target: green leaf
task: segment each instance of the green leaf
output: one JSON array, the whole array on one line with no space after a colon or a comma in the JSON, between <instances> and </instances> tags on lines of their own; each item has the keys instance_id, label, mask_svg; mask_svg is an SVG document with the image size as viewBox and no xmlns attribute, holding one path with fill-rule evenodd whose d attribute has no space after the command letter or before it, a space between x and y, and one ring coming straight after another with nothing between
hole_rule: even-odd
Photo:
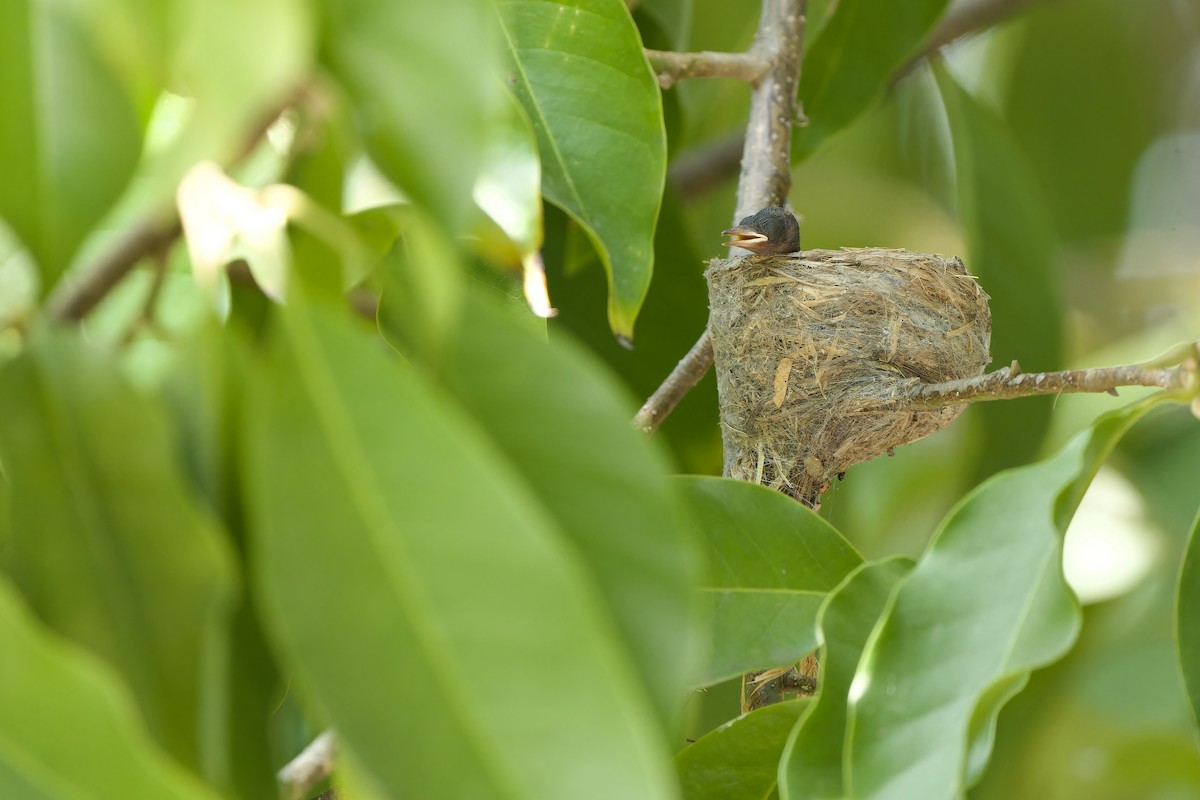
<instances>
[{"instance_id":1,"label":"green leaf","mask_svg":"<svg viewBox=\"0 0 1200 800\"><path fill-rule=\"evenodd\" d=\"M134 391L120 376L115 360L63 334L47 333L0 373L0 452L11 487L11 531L0 562L35 611L50 627L97 653L115 667L130 685L151 731L176 758L193 767L209 762L213 742L205 738L207 715L223 691L219 671L224 653L223 631L232 597L231 565L221 530L212 518L200 510L181 478L166 418L160 405Z\"/></svg>"},{"instance_id":2,"label":"green leaf","mask_svg":"<svg viewBox=\"0 0 1200 800\"><path fill-rule=\"evenodd\" d=\"M917 51L948 4L948 0L911 0L899 4L886 0L839 0L831 16L819 23L818 33L805 54L798 96L809 124L796 130L793 160L806 158L828 137L846 127L882 95L896 70Z\"/></svg>"},{"instance_id":3,"label":"green leaf","mask_svg":"<svg viewBox=\"0 0 1200 800\"><path fill-rule=\"evenodd\" d=\"M446 0L436 3L393 3L370 0L325 0L325 59L352 96L371 158L408 196L432 212L446 228L461 230L471 205L472 189L483 161L491 116L502 101L500 88L495 81L498 51L495 20L483 0ZM462 46L446 46L452 40Z\"/></svg>"},{"instance_id":4,"label":"green leaf","mask_svg":"<svg viewBox=\"0 0 1200 800\"><path fill-rule=\"evenodd\" d=\"M200 783L165 756L145 734L127 690L108 669L80 649L70 647L41 630L7 580L0 576L0 639L4 644L4 656L0 660L0 796L25 800L59 800L63 798L214 798Z\"/></svg>"},{"instance_id":5,"label":"green leaf","mask_svg":"<svg viewBox=\"0 0 1200 800\"><path fill-rule=\"evenodd\" d=\"M288 662L343 742L379 785L398 795L420 797L667 797L672 794L669 764L650 705L582 567L550 518L472 425L421 381L410 365L388 355L377 336L298 297L277 315L263 363L257 367L246 394L246 481L258 582L272 632Z\"/></svg>"},{"instance_id":6,"label":"green leaf","mask_svg":"<svg viewBox=\"0 0 1200 800\"><path fill-rule=\"evenodd\" d=\"M527 111L537 135L543 170L542 183L544 195L574 218L590 235L609 276L609 325L617 336L631 341L634 323L650 283L653 260L653 239L665 179L666 157L665 131L658 86L645 59L638 34L621 0L496 0L509 58L508 80Z\"/></svg>"},{"instance_id":7,"label":"green leaf","mask_svg":"<svg viewBox=\"0 0 1200 800\"><path fill-rule=\"evenodd\" d=\"M786 800L841 797L845 795L842 776L844 742L846 738L847 702L852 680L864 648L894 588L910 571L913 562L904 556L864 564L849 575L825 600L818 615L818 628L821 644L819 694L812 702L808 711L791 732L780 766L780 796Z\"/></svg>"},{"instance_id":8,"label":"green leaf","mask_svg":"<svg viewBox=\"0 0 1200 800\"><path fill-rule=\"evenodd\" d=\"M699 547L686 512L667 478L669 466L655 446L629 424L633 403L614 388L612 380L579 347L564 339L549 343L471 285L452 347L433 366L462 406L482 428L507 461L506 472L524 483L555 521L596 584L664 722L679 718L680 699L690 680L689 651L694 651L693 592L701 576Z\"/></svg>"},{"instance_id":9,"label":"green leaf","mask_svg":"<svg viewBox=\"0 0 1200 800\"><path fill-rule=\"evenodd\" d=\"M240 429L240 404L248 372L247 353L240 336L240 320L235 316L223 327L213 317L200 324L187 340L179 343L177 361L165 387L188 476L197 494L225 520L240 555L245 556L245 530L238 482L237 435ZM257 610L257 598L244 592L237 598L230 625L227 692L213 736L223 744L228 774L222 779L246 800L271 796L278 791L274 767L277 761L270 721L278 708L284 684L268 647Z\"/></svg>"},{"instance_id":10,"label":"green leaf","mask_svg":"<svg viewBox=\"0 0 1200 800\"><path fill-rule=\"evenodd\" d=\"M707 541L711 569L708 583L701 591L713 639L709 660L700 677L704 685L756 668L782 665L795 660L816 647L815 618L825 595L863 561L860 555L835 529L805 506L773 490L738 480L707 477L679 478Z\"/></svg>"},{"instance_id":11,"label":"green leaf","mask_svg":"<svg viewBox=\"0 0 1200 800\"><path fill-rule=\"evenodd\" d=\"M1190 705L1193 722L1200 733L1200 516L1197 516L1189 537L1178 583L1175 626L1179 668Z\"/></svg>"},{"instance_id":12,"label":"green leaf","mask_svg":"<svg viewBox=\"0 0 1200 800\"><path fill-rule=\"evenodd\" d=\"M1029 671L1059 659L1076 639L1081 617L1077 601L1061 575L1062 534L1097 468L1127 428L1162 396L1105 415L1052 459L995 476L972 493L948 516L913 572L897 591L869 641L851 687L845 775L847 794L863 798L956 797L977 777L986 760L997 714L1004 701L1025 682Z\"/></svg>"},{"instance_id":13,"label":"green leaf","mask_svg":"<svg viewBox=\"0 0 1200 800\"><path fill-rule=\"evenodd\" d=\"M685 800L760 800L774 796L781 752L791 729L810 704L807 699L774 704L758 709L729 722L701 738L678 754L676 760Z\"/></svg>"},{"instance_id":14,"label":"green leaf","mask_svg":"<svg viewBox=\"0 0 1200 800\"><path fill-rule=\"evenodd\" d=\"M967 266L988 293L993 320L991 348L994 363L1006 365L1016 358L1026 370L1052 370L1062 366L1061 305L1058 292L1057 241L1049 223L1051 216L1039 191L1037 179L1002 120L964 90L940 64L934 69L951 127L958 186L958 213L966 234L968 250ZM1037 455L1049 423L1052 397L1011 403L987 403L974 410L984 432L978 476L983 477L999 469L1024 464Z\"/></svg>"},{"instance_id":15,"label":"green leaf","mask_svg":"<svg viewBox=\"0 0 1200 800\"><path fill-rule=\"evenodd\" d=\"M91 35L62 4L16 0L8 0L0 5L0 106L4 111L4 133L0 137L0 161L6 171L0 183L0 215L26 245L39 266L43 293L50 290L90 231L115 202L132 175L142 146L137 110L113 69L100 56Z\"/></svg>"}]
</instances>

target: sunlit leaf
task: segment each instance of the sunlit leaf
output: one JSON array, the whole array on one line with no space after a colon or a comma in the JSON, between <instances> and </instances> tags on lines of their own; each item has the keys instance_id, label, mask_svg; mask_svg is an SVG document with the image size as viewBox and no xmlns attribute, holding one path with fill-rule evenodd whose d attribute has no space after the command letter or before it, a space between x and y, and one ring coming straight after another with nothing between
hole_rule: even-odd
<instances>
[{"instance_id":1,"label":"sunlit leaf","mask_svg":"<svg viewBox=\"0 0 1200 800\"><path fill-rule=\"evenodd\" d=\"M113 204L133 174L142 142L135 105L111 67L99 56L89 31L59 4L24 0L8 0L0 5L0 108L5 116L0 141L0 164L4 164L4 176L0 183L0 215L27 247L40 267L42 292L50 290L90 231Z\"/></svg>"},{"instance_id":2,"label":"sunlit leaf","mask_svg":"<svg viewBox=\"0 0 1200 800\"><path fill-rule=\"evenodd\" d=\"M247 390L246 480L259 582L273 632L289 664L346 747L378 784L399 795L426 797L668 797L672 780L653 712L596 594L551 516L512 475L472 424L419 379L411 366L389 355L374 333L337 314L298 301L279 311L266 353Z\"/></svg>"},{"instance_id":3,"label":"sunlit leaf","mask_svg":"<svg viewBox=\"0 0 1200 800\"><path fill-rule=\"evenodd\" d=\"M676 756L676 765L679 772L685 800L762 800L773 796L776 785L780 756L791 729L809 705L809 700L797 700L775 704L758 709L729 722L691 744Z\"/></svg>"},{"instance_id":4,"label":"sunlit leaf","mask_svg":"<svg viewBox=\"0 0 1200 800\"><path fill-rule=\"evenodd\" d=\"M149 729L177 759L194 766L202 765L216 743L205 739L207 710L221 695L220 659L224 656L224 628L231 599L231 567L220 527L198 507L181 477L163 408L125 384L113 359L61 333L41 337L25 355L7 365L0 376L0 454L11 489L11 537L0 550L0 564L23 593L32 609L54 629L95 652L115 667L131 687Z\"/></svg>"},{"instance_id":5,"label":"sunlit leaf","mask_svg":"<svg viewBox=\"0 0 1200 800\"><path fill-rule=\"evenodd\" d=\"M784 751L780 768L780 795L783 800L843 797L845 793L842 777L844 743L846 738L847 702L852 680L864 647L894 587L911 570L912 562L905 557L863 564L826 598L818 617L819 636L822 647L820 655L819 695L813 699L809 711L795 727Z\"/></svg>"},{"instance_id":6,"label":"sunlit leaf","mask_svg":"<svg viewBox=\"0 0 1200 800\"><path fill-rule=\"evenodd\" d=\"M701 675L701 683L712 683L754 668L780 666L797 659L816 647L815 619L825 595L862 562L861 557L839 533L807 507L775 491L742 481L704 477L679 478L706 539L711 566L708 584L701 591L713 639L709 660Z\"/></svg>"},{"instance_id":7,"label":"sunlit leaf","mask_svg":"<svg viewBox=\"0 0 1200 800\"><path fill-rule=\"evenodd\" d=\"M649 287L653 260L653 238L665 178L666 146L659 89L643 54L639 36L622 0L496 0L508 52L507 78L534 125L541 157L543 193L589 232L609 276L609 323L616 336L632 340L634 322Z\"/></svg>"},{"instance_id":8,"label":"sunlit leaf","mask_svg":"<svg viewBox=\"0 0 1200 800\"><path fill-rule=\"evenodd\" d=\"M798 95L809 124L796 130L793 158L803 158L812 153L825 139L847 126L882 95L895 71L918 49L947 5L949 0L910 0L901 4L885 0L838 0L831 16L817 21L819 33L806 50Z\"/></svg>"},{"instance_id":9,"label":"sunlit leaf","mask_svg":"<svg viewBox=\"0 0 1200 800\"><path fill-rule=\"evenodd\" d=\"M1000 706L1027 681L1029 671L1060 658L1075 640L1080 624L1079 605L1061 575L1062 534L1095 471L1125 430L1153 404L1151 400L1105 415L1054 458L995 476L966 498L947 518L919 563L897 592L868 643L850 689L850 711L845 768L846 792L857 797L956 797L977 778L986 763Z\"/></svg>"},{"instance_id":10,"label":"sunlit leaf","mask_svg":"<svg viewBox=\"0 0 1200 800\"><path fill-rule=\"evenodd\" d=\"M1176 637L1180 670L1190 704L1193 721L1197 723L1197 732L1200 733L1200 516L1198 516L1190 534L1179 579L1176 612Z\"/></svg>"},{"instance_id":11,"label":"sunlit leaf","mask_svg":"<svg viewBox=\"0 0 1200 800\"><path fill-rule=\"evenodd\" d=\"M991 347L994 364L1006 366L1016 358L1027 372L1059 369L1062 365L1062 323L1058 289L1057 244L1036 177L1000 118L964 90L943 66L935 70L950 124L958 184L958 212L968 242L967 265L989 295L993 321ZM1036 456L1048 425L1051 398L986 404L974 410L984 432L979 475L1023 463Z\"/></svg>"},{"instance_id":12,"label":"sunlit leaf","mask_svg":"<svg viewBox=\"0 0 1200 800\"><path fill-rule=\"evenodd\" d=\"M0 639L4 644L4 655L0 659L0 797L25 800L59 800L63 798L216 798L197 781L164 755L145 734L126 687L94 657L47 634L24 608L10 583L0 575Z\"/></svg>"}]
</instances>

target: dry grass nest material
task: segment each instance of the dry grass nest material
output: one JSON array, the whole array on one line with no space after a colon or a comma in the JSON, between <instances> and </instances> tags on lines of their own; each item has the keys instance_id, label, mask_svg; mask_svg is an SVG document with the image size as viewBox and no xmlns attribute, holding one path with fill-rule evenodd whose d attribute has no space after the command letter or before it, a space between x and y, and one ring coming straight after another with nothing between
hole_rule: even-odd
<instances>
[{"instance_id":1,"label":"dry grass nest material","mask_svg":"<svg viewBox=\"0 0 1200 800\"><path fill-rule=\"evenodd\" d=\"M718 383L727 475L769 486L815 506L833 478L855 464L867 461L943 428L960 413L962 406L916 411L878 410L918 382L934 383L980 375L988 362L991 325L988 297L958 258L879 248L845 249L837 251L815 250L784 256L758 256L712 260L706 273L710 295L710 328Z\"/></svg>"}]
</instances>

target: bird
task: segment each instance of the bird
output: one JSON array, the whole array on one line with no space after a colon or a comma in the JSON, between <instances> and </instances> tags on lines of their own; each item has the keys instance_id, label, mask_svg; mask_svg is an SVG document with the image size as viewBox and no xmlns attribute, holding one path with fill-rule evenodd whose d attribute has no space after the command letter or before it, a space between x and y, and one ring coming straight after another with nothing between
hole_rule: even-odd
<instances>
[{"instance_id":1,"label":"bird","mask_svg":"<svg viewBox=\"0 0 1200 800\"><path fill-rule=\"evenodd\" d=\"M724 242L725 246L741 248L760 255L786 254L798 251L800 247L800 233L798 221L792 213L784 208L776 206L768 206L751 215L744 218L733 228L723 231L722 234L733 237L730 241Z\"/></svg>"}]
</instances>

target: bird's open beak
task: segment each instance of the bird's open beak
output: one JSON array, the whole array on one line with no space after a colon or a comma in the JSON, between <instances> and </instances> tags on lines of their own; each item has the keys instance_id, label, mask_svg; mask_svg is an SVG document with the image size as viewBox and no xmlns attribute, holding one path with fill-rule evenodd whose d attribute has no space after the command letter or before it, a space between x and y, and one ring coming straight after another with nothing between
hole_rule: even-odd
<instances>
[{"instance_id":1,"label":"bird's open beak","mask_svg":"<svg viewBox=\"0 0 1200 800\"><path fill-rule=\"evenodd\" d=\"M765 235L747 227L738 226L724 231L722 231L722 235L731 236L731 240L724 243L726 246L752 249L757 246L767 243L768 239Z\"/></svg>"}]
</instances>

